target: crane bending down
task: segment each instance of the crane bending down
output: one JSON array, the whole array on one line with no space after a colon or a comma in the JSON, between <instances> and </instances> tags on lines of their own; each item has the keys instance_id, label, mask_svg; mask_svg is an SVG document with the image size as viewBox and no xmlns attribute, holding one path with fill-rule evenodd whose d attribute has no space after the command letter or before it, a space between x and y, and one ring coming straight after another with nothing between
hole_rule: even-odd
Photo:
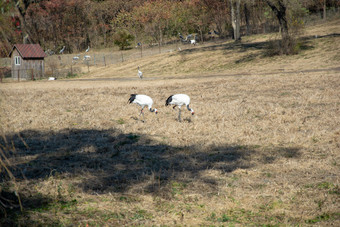
<instances>
[{"instance_id":1,"label":"crane bending down","mask_svg":"<svg viewBox=\"0 0 340 227\"><path fill-rule=\"evenodd\" d=\"M194 110L189 107L190 101L190 97L188 95L184 94L174 94L176 95L171 95L166 101L165 107L166 106L170 105L174 105L173 110L177 105L179 109L178 119L181 123L181 106L184 105L186 106L189 111L190 111L193 116L194 114Z\"/></svg>"},{"instance_id":2,"label":"crane bending down","mask_svg":"<svg viewBox=\"0 0 340 227\"><path fill-rule=\"evenodd\" d=\"M141 72L139 68L140 68L138 65L138 75L140 79L143 79L143 75L142 70Z\"/></svg>"},{"instance_id":3,"label":"crane bending down","mask_svg":"<svg viewBox=\"0 0 340 227\"><path fill-rule=\"evenodd\" d=\"M144 123L144 114L143 110L146 105L150 111L151 112L155 112L156 115L158 112L159 111L155 108L156 109L152 109L153 102L152 98L146 95L136 94L131 94L131 95L128 101L129 105L131 103L139 104L138 105L142 107L139 116L142 115L143 115L143 120L142 120Z\"/></svg>"}]
</instances>

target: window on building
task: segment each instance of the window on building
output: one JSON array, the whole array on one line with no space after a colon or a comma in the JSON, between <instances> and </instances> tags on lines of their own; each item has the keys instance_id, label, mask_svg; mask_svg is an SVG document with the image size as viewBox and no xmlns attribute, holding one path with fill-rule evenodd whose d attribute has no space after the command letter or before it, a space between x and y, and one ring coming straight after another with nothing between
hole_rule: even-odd
<instances>
[{"instance_id":1,"label":"window on building","mask_svg":"<svg viewBox=\"0 0 340 227\"><path fill-rule=\"evenodd\" d=\"M16 56L15 59L15 65L20 65L21 64L21 60L20 56Z\"/></svg>"}]
</instances>

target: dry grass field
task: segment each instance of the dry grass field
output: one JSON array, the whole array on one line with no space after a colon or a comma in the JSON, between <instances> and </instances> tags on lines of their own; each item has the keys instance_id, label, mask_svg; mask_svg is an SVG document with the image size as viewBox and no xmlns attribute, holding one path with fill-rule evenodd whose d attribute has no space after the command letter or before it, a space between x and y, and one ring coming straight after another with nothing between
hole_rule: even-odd
<instances>
[{"instance_id":1,"label":"dry grass field","mask_svg":"<svg viewBox=\"0 0 340 227\"><path fill-rule=\"evenodd\" d=\"M340 19L308 28L301 43L302 50L298 55L269 57L265 55L268 35L247 37L238 45L230 41L216 44L203 44L184 50L126 62L108 67L99 67L72 80L42 81L0 84L0 120L2 137L0 144L2 158L15 179L5 171L1 172L1 200L4 205L17 204L16 191L23 207L23 212L16 206L6 212L0 210L1 217L0 226L239 226L340 226ZM182 111L183 122L176 121L178 111L164 105L167 97L176 93L185 93L191 96L191 107L196 111L193 117L188 110ZM158 115L145 110L145 123L139 120L139 106L127 103L131 93L146 94L154 99L154 107L158 109ZM141 65L145 76L144 81L137 78L136 65Z\"/></svg>"}]
</instances>

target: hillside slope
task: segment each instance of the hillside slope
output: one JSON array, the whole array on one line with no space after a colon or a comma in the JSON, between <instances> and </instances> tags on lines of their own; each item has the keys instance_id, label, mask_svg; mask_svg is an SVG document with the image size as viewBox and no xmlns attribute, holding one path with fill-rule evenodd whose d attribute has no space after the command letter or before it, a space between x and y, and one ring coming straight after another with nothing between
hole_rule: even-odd
<instances>
[{"instance_id":1,"label":"hillside slope","mask_svg":"<svg viewBox=\"0 0 340 227\"><path fill-rule=\"evenodd\" d=\"M137 60L132 60L106 67L100 67L91 69L91 73L86 73L83 77L100 78L127 77L135 77L138 64L142 69L146 78L197 75L222 74L220 75L237 74L254 74L311 71L309 70L328 70L338 66L340 58L340 19L338 19L306 28L298 43L301 50L298 55L284 56L268 56L268 48L269 42L279 37L277 34L256 35L244 37L241 43L236 43L231 40L218 43L208 42L195 46L183 45L177 46L183 49L149 57L145 57Z\"/></svg>"}]
</instances>

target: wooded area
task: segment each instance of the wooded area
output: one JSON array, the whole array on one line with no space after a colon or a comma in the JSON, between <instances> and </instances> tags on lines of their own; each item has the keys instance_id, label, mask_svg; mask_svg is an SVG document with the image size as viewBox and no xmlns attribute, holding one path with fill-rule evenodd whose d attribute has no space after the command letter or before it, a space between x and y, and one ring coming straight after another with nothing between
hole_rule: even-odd
<instances>
[{"instance_id":1,"label":"wooded area","mask_svg":"<svg viewBox=\"0 0 340 227\"><path fill-rule=\"evenodd\" d=\"M85 50L89 46L93 48L99 48L112 47L119 37L124 39L125 35L133 38L131 42L123 45L139 44L150 45L155 44L160 46L172 40L179 40L181 36L183 42L189 41L194 38L198 41L204 41L213 37L222 38L231 37L238 40L244 35L274 31L281 31L283 47L287 48L291 36L304 25L304 16L311 14L317 14L324 20L327 16L327 12L338 11L340 6L340 1L336 0L227 0L134 0L24 0L2 0L0 4L0 56L7 56L14 43L39 43L48 53L57 53L65 46L65 53L72 53ZM187 36L193 34L192 38ZM117 43L122 43L119 39Z\"/></svg>"}]
</instances>

